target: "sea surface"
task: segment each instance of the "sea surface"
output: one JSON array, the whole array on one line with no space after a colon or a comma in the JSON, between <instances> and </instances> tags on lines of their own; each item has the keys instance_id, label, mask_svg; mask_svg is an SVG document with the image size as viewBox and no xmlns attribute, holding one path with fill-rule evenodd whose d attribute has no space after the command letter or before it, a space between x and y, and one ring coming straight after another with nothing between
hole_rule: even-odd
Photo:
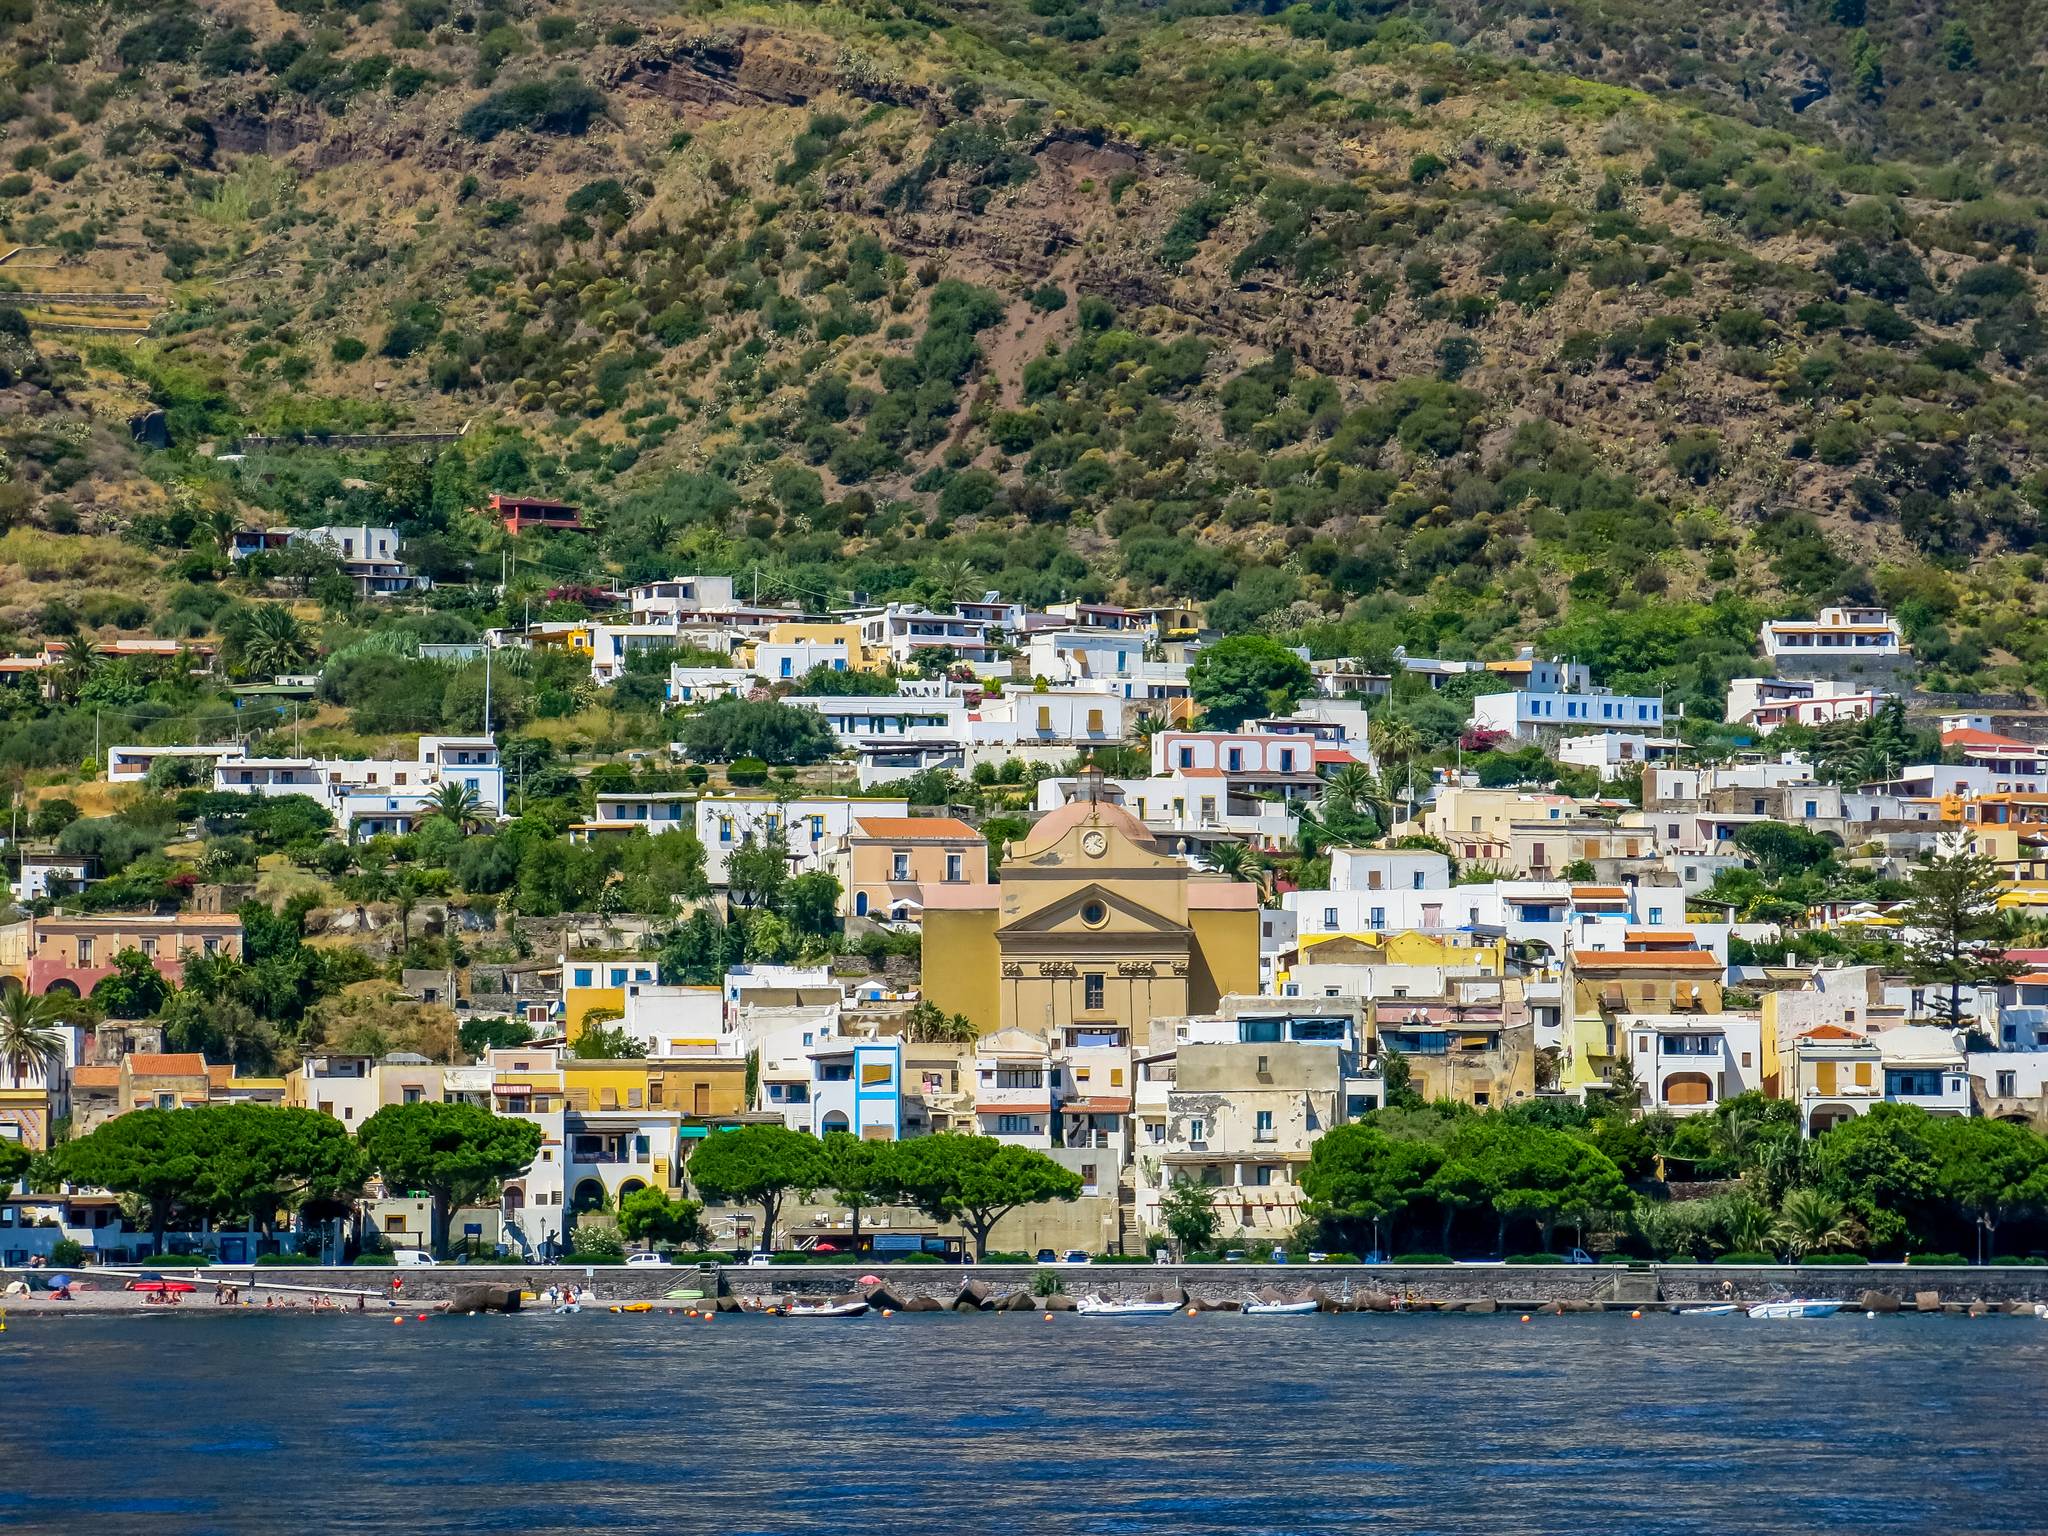
<instances>
[{"instance_id":1,"label":"sea surface","mask_svg":"<svg viewBox=\"0 0 2048 1536\"><path fill-rule=\"evenodd\" d=\"M2048 1324L2034 1319L1889 1318L1786 1322L1647 1316L1345 1316L1257 1319L1221 1314L1148 1320L951 1314L832 1320L613 1314L443 1319L196 1314L13 1320L0 1338L0 1529L36 1532L660 1532L988 1532L1011 1536L1203 1532L1594 1533L2048 1533Z\"/></svg>"}]
</instances>

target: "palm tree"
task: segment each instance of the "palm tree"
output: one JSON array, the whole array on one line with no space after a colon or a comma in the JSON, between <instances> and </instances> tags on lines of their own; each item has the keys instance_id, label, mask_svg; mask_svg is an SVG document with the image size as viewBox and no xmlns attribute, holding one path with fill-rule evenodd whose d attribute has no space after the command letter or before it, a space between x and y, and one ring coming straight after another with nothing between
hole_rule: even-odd
<instances>
[{"instance_id":1,"label":"palm tree","mask_svg":"<svg viewBox=\"0 0 2048 1536\"><path fill-rule=\"evenodd\" d=\"M1374 776L1369 768L1353 761L1338 768L1325 782L1319 799L1322 815L1356 814L1367 807L1367 802L1374 790Z\"/></svg>"},{"instance_id":2,"label":"palm tree","mask_svg":"<svg viewBox=\"0 0 2048 1536\"><path fill-rule=\"evenodd\" d=\"M1776 1225L1767 1208L1755 1200L1739 1195L1731 1199L1722 1216L1721 1230L1732 1251L1743 1253L1760 1253L1771 1240Z\"/></svg>"},{"instance_id":3,"label":"palm tree","mask_svg":"<svg viewBox=\"0 0 2048 1536\"><path fill-rule=\"evenodd\" d=\"M66 1021L60 1002L48 996L35 997L24 986L9 986L0 1000L0 1056L7 1060L15 1086L22 1086L32 1063L46 1084L65 1062L65 1043L62 1027Z\"/></svg>"},{"instance_id":4,"label":"palm tree","mask_svg":"<svg viewBox=\"0 0 2048 1536\"><path fill-rule=\"evenodd\" d=\"M454 824L459 831L466 833L477 831L487 825L489 819L482 807L478 791L467 784L448 782L438 788L428 802L430 816L442 817Z\"/></svg>"},{"instance_id":5,"label":"palm tree","mask_svg":"<svg viewBox=\"0 0 2048 1536\"><path fill-rule=\"evenodd\" d=\"M1204 856L1210 869L1227 876L1230 880L1251 883L1258 887L1263 897L1267 872L1259 855L1246 844L1231 842L1217 844L1208 849Z\"/></svg>"},{"instance_id":6,"label":"palm tree","mask_svg":"<svg viewBox=\"0 0 2048 1536\"><path fill-rule=\"evenodd\" d=\"M249 617L240 647L245 671L255 676L276 676L291 673L311 659L314 647L304 626L290 609L281 604L271 603L257 606Z\"/></svg>"},{"instance_id":7,"label":"palm tree","mask_svg":"<svg viewBox=\"0 0 2048 1536\"><path fill-rule=\"evenodd\" d=\"M1405 764L1421 750L1421 740L1418 732L1410 722L1383 711L1368 727L1368 738L1372 755L1383 770L1394 764Z\"/></svg>"},{"instance_id":8,"label":"palm tree","mask_svg":"<svg viewBox=\"0 0 2048 1536\"><path fill-rule=\"evenodd\" d=\"M1774 1232L1781 1245L1793 1257L1842 1248L1854 1243L1858 1234L1842 1203L1818 1190L1809 1187L1790 1190L1785 1197Z\"/></svg>"}]
</instances>

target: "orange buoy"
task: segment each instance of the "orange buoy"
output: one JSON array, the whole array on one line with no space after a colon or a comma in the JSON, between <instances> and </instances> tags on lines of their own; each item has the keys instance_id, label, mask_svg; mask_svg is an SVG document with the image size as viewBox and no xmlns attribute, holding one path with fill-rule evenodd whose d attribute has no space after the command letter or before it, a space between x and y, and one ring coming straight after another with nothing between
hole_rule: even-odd
<instances>
[{"instance_id":1,"label":"orange buoy","mask_svg":"<svg viewBox=\"0 0 2048 1536\"><path fill-rule=\"evenodd\" d=\"M1053 1320L1053 1315L1050 1311L1043 1314L1043 1320L1048 1321Z\"/></svg>"},{"instance_id":2,"label":"orange buoy","mask_svg":"<svg viewBox=\"0 0 2048 1536\"><path fill-rule=\"evenodd\" d=\"M882 1312L882 1317L886 1319L895 1316L893 1309L888 1309L884 1308Z\"/></svg>"},{"instance_id":3,"label":"orange buoy","mask_svg":"<svg viewBox=\"0 0 2048 1536\"><path fill-rule=\"evenodd\" d=\"M402 1325L405 1320L403 1316L394 1316L392 1320L393 1325Z\"/></svg>"},{"instance_id":4,"label":"orange buoy","mask_svg":"<svg viewBox=\"0 0 2048 1536\"><path fill-rule=\"evenodd\" d=\"M1192 1306L1187 1309L1186 1315L1192 1317L1197 1315L1198 1309Z\"/></svg>"},{"instance_id":5,"label":"orange buoy","mask_svg":"<svg viewBox=\"0 0 2048 1536\"><path fill-rule=\"evenodd\" d=\"M1527 1313L1520 1316L1520 1321L1525 1324L1529 1323L1532 1319Z\"/></svg>"},{"instance_id":6,"label":"orange buoy","mask_svg":"<svg viewBox=\"0 0 2048 1536\"><path fill-rule=\"evenodd\" d=\"M1640 1320L1642 1313L1638 1310L1632 1310L1630 1316L1632 1320Z\"/></svg>"}]
</instances>

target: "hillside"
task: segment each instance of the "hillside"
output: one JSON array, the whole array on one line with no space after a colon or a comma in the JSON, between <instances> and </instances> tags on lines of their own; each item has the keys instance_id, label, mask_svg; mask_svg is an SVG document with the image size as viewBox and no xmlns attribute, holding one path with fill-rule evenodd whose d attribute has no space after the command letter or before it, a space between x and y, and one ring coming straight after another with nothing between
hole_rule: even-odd
<instances>
[{"instance_id":1,"label":"hillside","mask_svg":"<svg viewBox=\"0 0 2048 1536\"><path fill-rule=\"evenodd\" d=\"M63 623L195 633L234 521L395 522L421 569L450 584L510 568L502 537L470 511L487 490L550 492L584 503L600 537L520 541L526 591L694 568L750 573L778 596L1196 597L1224 629L1267 628L1331 652L1492 654L1533 637L1706 707L1749 654L1759 615L1868 592L1901 608L1934 689L2048 689L2035 545L2048 499L2034 110L2003 6L1942 7L1973 39L1972 68L1949 67L1934 7L1870 8L1857 29L1789 7L1558 4L1540 21L1487 2L1234 13L1219 5L628 5L124 6L8 0L0 191L7 394L0 625L26 637ZM390 431L463 435L384 451L251 446L240 461L209 456L247 437ZM1857 47L1882 50L1886 85L1858 96L1838 80ZM436 595L457 631L488 619L497 600L452 586ZM129 444L129 419L161 407L169 449ZM1838 85L1794 111L1795 82L1819 69Z\"/></svg>"}]
</instances>

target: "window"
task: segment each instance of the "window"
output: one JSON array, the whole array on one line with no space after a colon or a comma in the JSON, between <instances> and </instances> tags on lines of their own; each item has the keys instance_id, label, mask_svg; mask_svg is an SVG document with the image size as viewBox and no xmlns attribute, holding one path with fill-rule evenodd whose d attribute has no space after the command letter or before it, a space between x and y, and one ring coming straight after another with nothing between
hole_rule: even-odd
<instances>
[{"instance_id":1,"label":"window","mask_svg":"<svg viewBox=\"0 0 2048 1536\"><path fill-rule=\"evenodd\" d=\"M1658 907L1653 907L1648 910L1648 920L1652 926L1661 925L1662 921L1662 909Z\"/></svg>"},{"instance_id":2,"label":"window","mask_svg":"<svg viewBox=\"0 0 2048 1536\"><path fill-rule=\"evenodd\" d=\"M1034 1123L1029 1116L1017 1114L1002 1114L997 1116L996 1133L1000 1135L1031 1135L1035 1129Z\"/></svg>"},{"instance_id":3,"label":"window","mask_svg":"<svg viewBox=\"0 0 2048 1536\"><path fill-rule=\"evenodd\" d=\"M1242 771L1243 761L1243 753L1241 748L1230 748L1227 752L1226 764L1227 770L1234 773Z\"/></svg>"},{"instance_id":4,"label":"window","mask_svg":"<svg viewBox=\"0 0 2048 1536\"><path fill-rule=\"evenodd\" d=\"M1103 712L1099 709L1090 709L1087 714L1086 729L1090 735L1101 735L1104 729L1103 718Z\"/></svg>"},{"instance_id":5,"label":"window","mask_svg":"<svg viewBox=\"0 0 2048 1536\"><path fill-rule=\"evenodd\" d=\"M1092 928L1102 926L1106 921L1107 912L1105 904L1098 900L1091 900L1083 904L1080 915L1084 924Z\"/></svg>"},{"instance_id":6,"label":"window","mask_svg":"<svg viewBox=\"0 0 2048 1536\"><path fill-rule=\"evenodd\" d=\"M1085 1010L1094 1011L1103 1009L1106 1005L1105 979L1103 973L1086 973L1083 978L1084 990L1083 1005Z\"/></svg>"},{"instance_id":7,"label":"window","mask_svg":"<svg viewBox=\"0 0 2048 1536\"><path fill-rule=\"evenodd\" d=\"M1324 907L1322 921L1324 929L1334 930L1339 926L1339 915L1337 907Z\"/></svg>"},{"instance_id":8,"label":"window","mask_svg":"<svg viewBox=\"0 0 2048 1536\"><path fill-rule=\"evenodd\" d=\"M402 1102L408 1105L419 1104L424 1100L424 1089L418 1086L405 1086L402 1091Z\"/></svg>"},{"instance_id":9,"label":"window","mask_svg":"<svg viewBox=\"0 0 2048 1536\"><path fill-rule=\"evenodd\" d=\"M1177 760L1179 768L1190 769L1194 767L1194 754L1192 748L1184 746L1178 749Z\"/></svg>"},{"instance_id":10,"label":"window","mask_svg":"<svg viewBox=\"0 0 2048 1536\"><path fill-rule=\"evenodd\" d=\"M88 967L94 964L94 939L82 937L76 940L77 962L78 967Z\"/></svg>"},{"instance_id":11,"label":"window","mask_svg":"<svg viewBox=\"0 0 2048 1536\"><path fill-rule=\"evenodd\" d=\"M1375 930L1383 930L1387 926L1386 911L1385 907L1371 907L1369 915L1369 926Z\"/></svg>"},{"instance_id":12,"label":"window","mask_svg":"<svg viewBox=\"0 0 2048 1536\"><path fill-rule=\"evenodd\" d=\"M961 882L964 878L963 855L950 852L945 855L945 881L950 882Z\"/></svg>"},{"instance_id":13,"label":"window","mask_svg":"<svg viewBox=\"0 0 2048 1536\"><path fill-rule=\"evenodd\" d=\"M1255 1139L1262 1141L1271 1141L1275 1139L1274 1114L1269 1110L1261 1110L1256 1113L1255 1130Z\"/></svg>"},{"instance_id":14,"label":"window","mask_svg":"<svg viewBox=\"0 0 2048 1536\"><path fill-rule=\"evenodd\" d=\"M1996 1094L2000 1097L2015 1097L2017 1093L2016 1071L1999 1071L1996 1075Z\"/></svg>"},{"instance_id":15,"label":"window","mask_svg":"<svg viewBox=\"0 0 2048 1536\"><path fill-rule=\"evenodd\" d=\"M1415 870L1412 874L1412 882L1411 889L1419 891L1425 889L1425 872Z\"/></svg>"},{"instance_id":16,"label":"window","mask_svg":"<svg viewBox=\"0 0 2048 1536\"><path fill-rule=\"evenodd\" d=\"M851 1062L826 1062L818 1064L817 1075L821 1082L851 1082L853 1078L853 1070Z\"/></svg>"},{"instance_id":17,"label":"window","mask_svg":"<svg viewBox=\"0 0 2048 1536\"><path fill-rule=\"evenodd\" d=\"M1283 749L1279 754L1279 771L1283 773L1292 773L1294 769L1294 755L1291 749Z\"/></svg>"},{"instance_id":18,"label":"window","mask_svg":"<svg viewBox=\"0 0 2048 1536\"><path fill-rule=\"evenodd\" d=\"M1258 1187L1270 1187L1273 1182L1273 1170L1271 1166L1265 1165L1260 1165L1253 1170L1252 1183Z\"/></svg>"},{"instance_id":19,"label":"window","mask_svg":"<svg viewBox=\"0 0 2048 1536\"><path fill-rule=\"evenodd\" d=\"M1191 1144L1200 1145L1206 1141L1206 1126L1204 1120L1197 1118L1188 1120L1188 1139Z\"/></svg>"},{"instance_id":20,"label":"window","mask_svg":"<svg viewBox=\"0 0 2048 1536\"><path fill-rule=\"evenodd\" d=\"M898 850L891 853L891 880L898 882L907 881L910 877L910 852Z\"/></svg>"},{"instance_id":21,"label":"window","mask_svg":"<svg viewBox=\"0 0 2048 1536\"><path fill-rule=\"evenodd\" d=\"M387 1215L384 1221L384 1231L388 1234L403 1234L407 1232L407 1218L402 1215Z\"/></svg>"}]
</instances>

